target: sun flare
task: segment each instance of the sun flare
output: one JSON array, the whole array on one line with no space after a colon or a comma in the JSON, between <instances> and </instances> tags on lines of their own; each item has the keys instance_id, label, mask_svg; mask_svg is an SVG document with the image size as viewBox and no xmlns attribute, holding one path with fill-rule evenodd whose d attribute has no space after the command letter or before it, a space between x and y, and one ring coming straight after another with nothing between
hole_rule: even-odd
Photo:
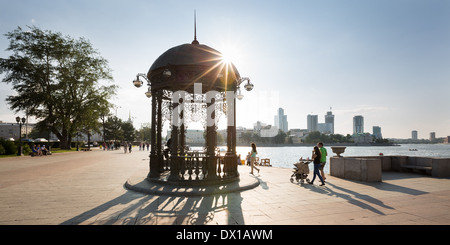
<instances>
[{"instance_id":1,"label":"sun flare","mask_svg":"<svg viewBox=\"0 0 450 245\"><path fill-rule=\"evenodd\" d=\"M223 55L222 53L222 62L226 64L230 64L234 61L233 60L232 56L224 53Z\"/></svg>"},{"instance_id":2,"label":"sun flare","mask_svg":"<svg viewBox=\"0 0 450 245\"><path fill-rule=\"evenodd\" d=\"M241 53L236 45L232 45L228 44L229 45L224 45L220 50L222 54L222 62L226 64L230 64L232 63L239 62L239 61L242 57L241 58Z\"/></svg>"}]
</instances>

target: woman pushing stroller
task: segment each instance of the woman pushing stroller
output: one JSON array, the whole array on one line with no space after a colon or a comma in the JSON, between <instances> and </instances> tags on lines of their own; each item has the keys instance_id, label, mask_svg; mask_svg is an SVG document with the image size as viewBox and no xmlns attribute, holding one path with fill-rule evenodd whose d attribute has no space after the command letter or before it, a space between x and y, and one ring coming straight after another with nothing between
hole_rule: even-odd
<instances>
[{"instance_id":1,"label":"woman pushing stroller","mask_svg":"<svg viewBox=\"0 0 450 245\"><path fill-rule=\"evenodd\" d=\"M320 173L320 168L321 164L320 161L321 157L321 153L318 147L319 146L314 146L314 150L312 152L312 157L314 165L314 174L313 178L311 182L307 182L312 185L316 177L317 174L319 178L322 183L320 186L321 186L325 185L324 181Z\"/></svg>"}]
</instances>

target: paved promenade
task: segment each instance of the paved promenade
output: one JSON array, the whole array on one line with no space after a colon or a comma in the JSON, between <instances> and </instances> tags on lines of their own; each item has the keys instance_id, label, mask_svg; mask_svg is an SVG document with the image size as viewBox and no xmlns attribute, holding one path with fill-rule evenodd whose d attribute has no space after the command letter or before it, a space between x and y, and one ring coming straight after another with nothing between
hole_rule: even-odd
<instances>
[{"instance_id":1,"label":"paved promenade","mask_svg":"<svg viewBox=\"0 0 450 245\"><path fill-rule=\"evenodd\" d=\"M135 150L132 154L125 154L121 151L101 151L64 153L40 157L22 157L0 159L0 225L55 225L64 224L101 225L105 224L128 225L213 224L287 225L308 224L312 225L329 224L361 225L398 224L407 225L450 224L450 179L440 179L414 174L392 173L383 173L383 183L367 183L345 180L328 176L326 186L320 187L318 181L313 185L296 185L289 182L291 170L272 167L262 167L260 175L256 177L260 184L255 188L239 192L197 197L147 195L124 188L124 184L131 179L147 175L148 169L149 153ZM239 166L242 181L252 182L255 177L249 175L249 166Z\"/></svg>"}]
</instances>

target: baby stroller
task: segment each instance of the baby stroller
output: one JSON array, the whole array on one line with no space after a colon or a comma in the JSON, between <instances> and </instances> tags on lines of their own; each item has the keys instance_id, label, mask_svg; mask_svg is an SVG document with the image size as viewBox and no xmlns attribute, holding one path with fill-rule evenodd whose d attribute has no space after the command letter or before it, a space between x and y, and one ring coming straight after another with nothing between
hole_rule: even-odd
<instances>
[{"instance_id":1,"label":"baby stroller","mask_svg":"<svg viewBox=\"0 0 450 245\"><path fill-rule=\"evenodd\" d=\"M294 163L294 168L293 173L290 178L290 182L293 183L294 183L294 178L295 176L295 180L301 184L303 184L305 179L306 179L307 182L311 181L307 178L309 173L309 165L308 167L309 162L307 161L299 161L301 162Z\"/></svg>"}]
</instances>

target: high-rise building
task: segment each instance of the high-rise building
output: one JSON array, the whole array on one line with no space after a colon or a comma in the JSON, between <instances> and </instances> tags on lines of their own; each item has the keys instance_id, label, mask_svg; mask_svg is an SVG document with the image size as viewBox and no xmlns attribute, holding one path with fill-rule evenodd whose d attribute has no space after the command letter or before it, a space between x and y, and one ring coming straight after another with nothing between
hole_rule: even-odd
<instances>
[{"instance_id":1,"label":"high-rise building","mask_svg":"<svg viewBox=\"0 0 450 245\"><path fill-rule=\"evenodd\" d=\"M325 116L325 123L319 123L318 120L318 115L307 115L307 131L310 132L318 131L324 134L334 134L334 116L330 110Z\"/></svg>"},{"instance_id":2,"label":"high-rise building","mask_svg":"<svg viewBox=\"0 0 450 245\"><path fill-rule=\"evenodd\" d=\"M318 131L318 115L312 115L308 114L307 117L307 128L308 132L311 132Z\"/></svg>"},{"instance_id":3,"label":"high-rise building","mask_svg":"<svg viewBox=\"0 0 450 245\"><path fill-rule=\"evenodd\" d=\"M373 126L373 134L376 139L382 139L381 127L377 126Z\"/></svg>"},{"instance_id":4,"label":"high-rise building","mask_svg":"<svg viewBox=\"0 0 450 245\"><path fill-rule=\"evenodd\" d=\"M436 133L434 132L430 132L430 139L428 140L433 141L437 140L436 139Z\"/></svg>"},{"instance_id":5,"label":"high-rise building","mask_svg":"<svg viewBox=\"0 0 450 245\"><path fill-rule=\"evenodd\" d=\"M331 111L328 111L326 115L325 116L325 123L329 129L331 134L334 134L334 116Z\"/></svg>"},{"instance_id":6,"label":"high-rise building","mask_svg":"<svg viewBox=\"0 0 450 245\"><path fill-rule=\"evenodd\" d=\"M280 129L284 132L288 132L288 126L287 115L284 115L284 109L280 108L278 110L278 114L274 116L274 125Z\"/></svg>"},{"instance_id":7,"label":"high-rise building","mask_svg":"<svg viewBox=\"0 0 450 245\"><path fill-rule=\"evenodd\" d=\"M412 140L417 140L418 138L418 131L414 130L411 132L411 136Z\"/></svg>"},{"instance_id":8,"label":"high-rise building","mask_svg":"<svg viewBox=\"0 0 450 245\"><path fill-rule=\"evenodd\" d=\"M359 115L353 117L353 134L360 134L364 133L364 120L363 116Z\"/></svg>"}]
</instances>

